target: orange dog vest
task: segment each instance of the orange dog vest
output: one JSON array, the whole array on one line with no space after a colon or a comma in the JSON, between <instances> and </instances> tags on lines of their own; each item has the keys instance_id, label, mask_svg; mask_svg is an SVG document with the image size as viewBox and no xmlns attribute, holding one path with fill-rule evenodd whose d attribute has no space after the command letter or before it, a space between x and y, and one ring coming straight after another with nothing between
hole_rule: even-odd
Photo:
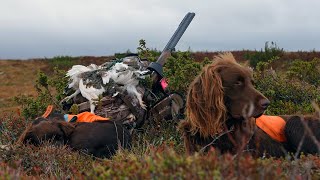
<instances>
[{"instance_id":1,"label":"orange dog vest","mask_svg":"<svg viewBox=\"0 0 320 180\"><path fill-rule=\"evenodd\" d=\"M109 120L109 118L102 117L89 112L83 112L81 113L76 115L72 115L68 114L67 117L68 115L68 122L69 122L74 118L76 118L76 122L92 122L100 120Z\"/></svg>"},{"instance_id":2,"label":"orange dog vest","mask_svg":"<svg viewBox=\"0 0 320 180\"><path fill-rule=\"evenodd\" d=\"M82 112L82 113L75 115L65 114L65 120L69 122L72 120L72 121L79 122L92 122L100 120L109 120L109 118L102 117L94 114L90 112ZM53 109L53 105L49 105L46 110L42 117L47 118L52 111Z\"/></svg>"},{"instance_id":3,"label":"orange dog vest","mask_svg":"<svg viewBox=\"0 0 320 180\"><path fill-rule=\"evenodd\" d=\"M286 140L286 138L284 134L284 128L286 124L285 120L278 116L272 116L262 115L262 116L256 119L256 125L266 133L273 139L279 142L285 142Z\"/></svg>"}]
</instances>

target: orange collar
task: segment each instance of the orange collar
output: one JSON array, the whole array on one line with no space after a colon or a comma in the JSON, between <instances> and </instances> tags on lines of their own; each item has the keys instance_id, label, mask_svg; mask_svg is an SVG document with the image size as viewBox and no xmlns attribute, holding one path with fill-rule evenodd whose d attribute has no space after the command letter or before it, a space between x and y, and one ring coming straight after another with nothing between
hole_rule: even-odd
<instances>
[{"instance_id":1,"label":"orange collar","mask_svg":"<svg viewBox=\"0 0 320 180\"><path fill-rule=\"evenodd\" d=\"M48 105L48 107L47 107L45 112L42 116L43 118L47 118L52 111L53 109L53 105Z\"/></svg>"},{"instance_id":2,"label":"orange collar","mask_svg":"<svg viewBox=\"0 0 320 180\"><path fill-rule=\"evenodd\" d=\"M272 116L262 115L262 116L256 119L256 125L266 133L273 139L279 142L285 142L286 140L286 138L284 134L284 128L286 124L286 121L280 117L278 116Z\"/></svg>"}]
</instances>

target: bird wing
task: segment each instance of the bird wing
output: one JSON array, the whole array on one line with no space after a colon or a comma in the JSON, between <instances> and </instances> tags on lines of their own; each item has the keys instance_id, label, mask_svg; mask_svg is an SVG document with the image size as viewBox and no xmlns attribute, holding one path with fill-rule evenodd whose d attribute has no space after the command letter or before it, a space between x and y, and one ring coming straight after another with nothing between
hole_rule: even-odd
<instances>
[{"instance_id":1,"label":"bird wing","mask_svg":"<svg viewBox=\"0 0 320 180\"><path fill-rule=\"evenodd\" d=\"M84 84L83 79L80 79L79 84L79 88L82 95L84 97L90 101L93 101L94 99L98 99L99 95L103 94L104 91L105 93L105 89L103 87L99 89L95 88L92 86L88 87L85 85Z\"/></svg>"}]
</instances>

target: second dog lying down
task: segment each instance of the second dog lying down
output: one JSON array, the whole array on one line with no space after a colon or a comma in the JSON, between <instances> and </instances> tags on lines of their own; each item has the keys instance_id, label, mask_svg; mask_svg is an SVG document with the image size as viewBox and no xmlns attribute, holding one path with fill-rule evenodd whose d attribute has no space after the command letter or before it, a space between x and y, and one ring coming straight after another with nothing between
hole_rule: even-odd
<instances>
[{"instance_id":1,"label":"second dog lying down","mask_svg":"<svg viewBox=\"0 0 320 180\"><path fill-rule=\"evenodd\" d=\"M26 129L20 137L19 141L23 143L30 143L36 145L40 145L42 141L48 140L52 140L53 144L65 144L70 146L74 150L79 150L92 155L96 157L108 158L115 154L119 148L129 149L131 145L131 137L128 130L121 125L117 124L112 121L100 121L89 123L70 123L62 121L56 120L49 120L45 118L38 118Z\"/></svg>"}]
</instances>

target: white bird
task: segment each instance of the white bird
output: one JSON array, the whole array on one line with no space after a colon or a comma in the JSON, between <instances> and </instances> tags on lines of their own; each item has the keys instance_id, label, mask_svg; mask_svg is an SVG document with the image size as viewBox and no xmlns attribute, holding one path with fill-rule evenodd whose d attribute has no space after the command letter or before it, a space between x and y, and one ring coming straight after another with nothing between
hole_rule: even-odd
<instances>
[{"instance_id":1,"label":"white bird","mask_svg":"<svg viewBox=\"0 0 320 180\"><path fill-rule=\"evenodd\" d=\"M94 102L97 101L97 100L101 94L102 95L105 91L105 90L102 86L100 89L96 88L92 87L94 86L87 87L84 82L83 79L80 79L79 85L79 89L81 93L82 96L89 100L90 105L90 109L91 113L94 113L95 107L96 106Z\"/></svg>"},{"instance_id":2,"label":"white bird","mask_svg":"<svg viewBox=\"0 0 320 180\"><path fill-rule=\"evenodd\" d=\"M122 85L124 89L128 92L128 94L136 98L137 98L139 103L142 108L146 109L146 105L144 103L142 99L142 94L138 92L136 88L139 83L139 79L137 78L141 78L145 77L143 76L147 71L143 71L130 69L128 65L123 63L116 63L102 78L104 84L110 83L110 79L112 79L116 84L121 85ZM120 92L116 92L113 96L113 97L118 95L119 93Z\"/></svg>"},{"instance_id":3,"label":"white bird","mask_svg":"<svg viewBox=\"0 0 320 180\"><path fill-rule=\"evenodd\" d=\"M132 100L137 100L139 104L142 108L146 109L146 105L144 103L142 99L142 94L138 92L137 87L139 83L139 79L144 78L144 75L149 71L143 71L137 70L121 62L118 62L109 67L103 65L99 66L92 64L88 66L75 65L68 71L66 75L70 80L68 87L74 89L75 91L73 94L63 99L62 101L67 101L74 97L80 93L84 97L90 102L90 109L91 113L94 113L95 107L94 101L107 90L109 86L105 86L108 84L112 87L116 86L120 89L125 90L134 99ZM122 93L117 91L111 96L115 97L120 93Z\"/></svg>"},{"instance_id":4,"label":"white bird","mask_svg":"<svg viewBox=\"0 0 320 180\"><path fill-rule=\"evenodd\" d=\"M85 73L94 71L99 69L102 68L94 64L90 64L89 66L78 65L74 65L67 73L66 76L69 77L70 82L68 86L68 88L74 89L75 91L74 93L69 96L65 97L61 102L65 101L69 101L71 99L75 97L80 93L84 97L89 100L90 104L90 110L93 114L94 112L95 106L93 102L96 98L97 100L99 96L100 95L105 91L103 87L99 88L95 88L92 86L88 86L86 85L88 82L85 83L83 79L83 74Z\"/></svg>"}]
</instances>

